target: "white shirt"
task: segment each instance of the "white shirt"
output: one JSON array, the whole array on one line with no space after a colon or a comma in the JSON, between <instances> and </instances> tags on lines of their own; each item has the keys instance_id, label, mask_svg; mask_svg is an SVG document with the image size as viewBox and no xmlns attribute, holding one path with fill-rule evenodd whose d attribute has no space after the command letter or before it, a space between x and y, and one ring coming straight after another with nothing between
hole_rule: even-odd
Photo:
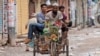
<instances>
[{"instance_id":1,"label":"white shirt","mask_svg":"<svg viewBox=\"0 0 100 56\"><path fill-rule=\"evenodd\" d=\"M61 12L59 10L57 13L56 17L53 17L52 15L52 11L51 11L47 13L45 17L45 19L49 19L52 24L56 22L55 21L59 19L63 19L63 16Z\"/></svg>"}]
</instances>

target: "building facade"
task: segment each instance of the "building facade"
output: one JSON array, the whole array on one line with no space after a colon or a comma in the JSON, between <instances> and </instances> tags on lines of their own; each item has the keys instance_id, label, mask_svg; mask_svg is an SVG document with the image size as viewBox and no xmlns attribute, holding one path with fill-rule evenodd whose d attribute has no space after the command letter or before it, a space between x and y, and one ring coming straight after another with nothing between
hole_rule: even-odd
<instances>
[{"instance_id":1,"label":"building facade","mask_svg":"<svg viewBox=\"0 0 100 56\"><path fill-rule=\"evenodd\" d=\"M16 18L17 23L16 21L16 27L17 35L23 34L27 33L27 29L26 31L25 27L26 24L28 21L29 16L28 18L29 15L29 10L28 12L29 7L28 9L29 1L30 0L23 0L25 1L21 0L16 0L16 4L17 2L16 7L16 13L17 11L16 15L17 19Z\"/></svg>"},{"instance_id":2,"label":"building facade","mask_svg":"<svg viewBox=\"0 0 100 56\"><path fill-rule=\"evenodd\" d=\"M16 0L16 31L17 35L26 34L28 29L25 29L25 27L28 21L31 17L31 15L36 14L39 12L41 8L40 9L40 5L47 2L48 1L52 2L51 3L51 4L56 2L60 5L66 6L65 7L65 14L67 15L67 19L68 19L72 18L70 16L70 1L72 0L23 0L25 1L20 0ZM81 19L79 18L81 18L83 14L82 13L82 5L81 7L82 3L81 0L77 1L76 7L77 9L76 8L77 12L77 21L76 19L77 23L76 21L77 26L79 24L81 24ZM2 15L1 17L2 13L2 8L1 7L3 6L2 3L1 3L0 4L0 14L1 12L0 17L1 15L0 19L2 19ZM0 22L0 25L2 26L2 22ZM1 2L2 2L2 0L0 0ZM2 27L0 27L1 29Z\"/></svg>"},{"instance_id":3,"label":"building facade","mask_svg":"<svg viewBox=\"0 0 100 56\"><path fill-rule=\"evenodd\" d=\"M40 5L44 3L46 3L47 0L23 0L25 1L20 0L16 0L17 4L17 11L16 9L17 13L17 33L18 35L22 34L26 34L27 33L27 29L25 29L25 24L26 26L27 22L31 17L31 15L36 14L41 10ZM64 5L65 7L65 13L67 16L69 20L69 10L68 12L69 8L69 3L68 2L70 1L66 0L50 0L51 4L55 3L56 2L60 5Z\"/></svg>"},{"instance_id":4,"label":"building facade","mask_svg":"<svg viewBox=\"0 0 100 56\"><path fill-rule=\"evenodd\" d=\"M66 6L65 7L65 15L66 13L68 20L70 18L69 15L70 14L69 11L70 7L69 9L69 0L23 0L25 1L21 0L14 0L15 2L14 6L15 4L15 12L14 10L16 21L15 20L16 26L15 24L16 28L16 31L17 35L26 34L28 29L25 29L25 27L28 21L31 17L31 15L36 14L41 10L40 5L47 2L48 1L52 2L50 3L52 4L56 2L60 5ZM4 3L5 0L0 0L0 33L3 33L3 29L5 26L3 28L3 24L5 24L4 20L3 22L3 18L7 18L2 16L4 16L3 13L7 10L4 11L5 8L2 8L7 5ZM4 29L5 31L8 29ZM7 1L9 0L6 0Z\"/></svg>"},{"instance_id":5,"label":"building facade","mask_svg":"<svg viewBox=\"0 0 100 56\"><path fill-rule=\"evenodd\" d=\"M3 19L2 21L3 15L3 11L2 13L3 9L3 0L0 0L0 33L2 33L2 27L3 23L2 25L3 21L2 23Z\"/></svg>"}]
</instances>

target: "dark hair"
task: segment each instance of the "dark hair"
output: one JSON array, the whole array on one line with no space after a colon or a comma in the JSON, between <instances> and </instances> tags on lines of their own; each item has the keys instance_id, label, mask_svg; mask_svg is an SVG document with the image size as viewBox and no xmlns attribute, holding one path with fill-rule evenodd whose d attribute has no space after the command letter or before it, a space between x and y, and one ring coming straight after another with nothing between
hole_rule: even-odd
<instances>
[{"instance_id":1,"label":"dark hair","mask_svg":"<svg viewBox=\"0 0 100 56\"><path fill-rule=\"evenodd\" d=\"M48 6L45 4L41 4L41 8L44 6Z\"/></svg>"},{"instance_id":2,"label":"dark hair","mask_svg":"<svg viewBox=\"0 0 100 56\"><path fill-rule=\"evenodd\" d=\"M59 10L62 9L66 8L63 6L59 6Z\"/></svg>"}]
</instances>

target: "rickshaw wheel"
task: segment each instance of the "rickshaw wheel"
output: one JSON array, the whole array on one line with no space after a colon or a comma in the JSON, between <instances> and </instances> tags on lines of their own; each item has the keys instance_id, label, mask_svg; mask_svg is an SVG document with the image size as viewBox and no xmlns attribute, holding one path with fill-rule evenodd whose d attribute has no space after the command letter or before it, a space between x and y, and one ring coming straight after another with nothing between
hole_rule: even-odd
<instances>
[{"instance_id":1,"label":"rickshaw wheel","mask_svg":"<svg viewBox=\"0 0 100 56\"><path fill-rule=\"evenodd\" d=\"M69 42L67 38L65 42L66 42L66 56L69 56Z\"/></svg>"},{"instance_id":2,"label":"rickshaw wheel","mask_svg":"<svg viewBox=\"0 0 100 56\"><path fill-rule=\"evenodd\" d=\"M36 56L36 42L34 40L35 45L34 43L33 50L33 56Z\"/></svg>"},{"instance_id":3,"label":"rickshaw wheel","mask_svg":"<svg viewBox=\"0 0 100 56\"><path fill-rule=\"evenodd\" d=\"M51 42L51 45L50 56L59 56L57 52L57 47L56 42Z\"/></svg>"}]
</instances>

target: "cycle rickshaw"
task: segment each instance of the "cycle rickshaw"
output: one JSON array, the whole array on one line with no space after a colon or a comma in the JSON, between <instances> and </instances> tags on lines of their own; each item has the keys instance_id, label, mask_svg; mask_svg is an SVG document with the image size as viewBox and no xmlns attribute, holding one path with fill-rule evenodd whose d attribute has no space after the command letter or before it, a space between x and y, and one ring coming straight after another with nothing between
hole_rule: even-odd
<instances>
[{"instance_id":1,"label":"cycle rickshaw","mask_svg":"<svg viewBox=\"0 0 100 56\"><path fill-rule=\"evenodd\" d=\"M53 24L49 22L49 23L46 22L45 24L46 26L42 33L38 33L36 36L36 38L34 38L34 47L32 48L34 48L33 52L33 56L34 56L38 55L36 53L46 54L50 54L50 56L59 56L59 54L63 53L64 54L65 52L66 56L69 56L69 53L68 48L69 50L68 45L68 40L66 36L66 39L61 41L61 30L59 26L55 25L53 25ZM64 41L64 42L62 45L61 42Z\"/></svg>"}]
</instances>

